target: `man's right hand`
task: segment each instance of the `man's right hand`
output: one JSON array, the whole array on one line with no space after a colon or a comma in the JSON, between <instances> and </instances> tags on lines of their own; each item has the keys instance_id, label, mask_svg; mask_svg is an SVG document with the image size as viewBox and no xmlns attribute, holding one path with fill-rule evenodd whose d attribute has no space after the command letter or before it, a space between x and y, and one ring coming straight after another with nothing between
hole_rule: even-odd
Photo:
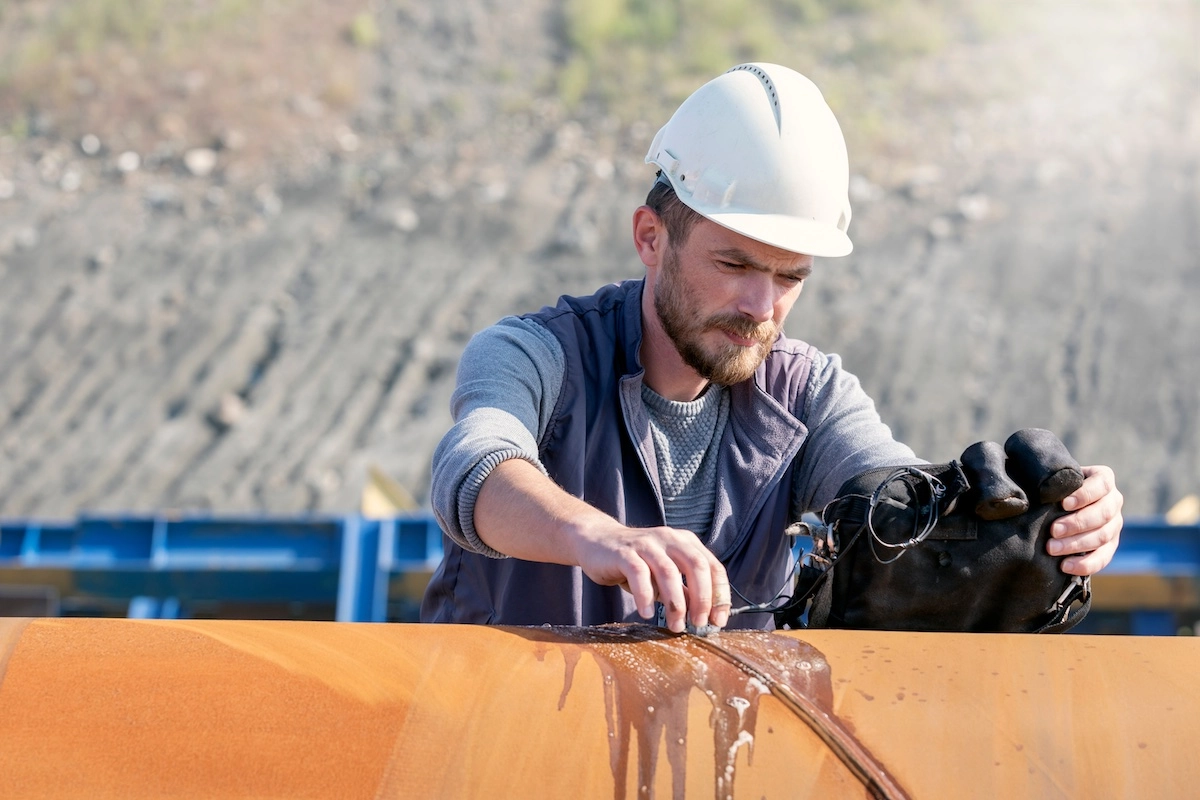
<instances>
[{"instance_id":1,"label":"man's right hand","mask_svg":"<svg viewBox=\"0 0 1200 800\"><path fill-rule=\"evenodd\" d=\"M569 534L576 543L574 560L591 580L602 585L619 585L633 596L639 614L646 619L654 618L656 600L664 604L667 628L675 632L683 632L687 621L697 628L712 625L722 629L727 623L731 606L731 592L726 571L715 555L702 544L693 532L669 527L629 528L602 514L604 520L588 519Z\"/></svg>"},{"instance_id":2,"label":"man's right hand","mask_svg":"<svg viewBox=\"0 0 1200 800\"><path fill-rule=\"evenodd\" d=\"M724 567L692 532L669 527L630 528L560 488L533 465L521 459L511 459L498 464L483 482L473 511L476 531L487 545L504 554L526 560L579 566L592 581L606 586L621 586L631 593L641 617L653 619L655 599L665 604L667 628L675 632L684 632L688 620L697 627L727 625L731 604L730 584Z\"/></svg>"}]
</instances>

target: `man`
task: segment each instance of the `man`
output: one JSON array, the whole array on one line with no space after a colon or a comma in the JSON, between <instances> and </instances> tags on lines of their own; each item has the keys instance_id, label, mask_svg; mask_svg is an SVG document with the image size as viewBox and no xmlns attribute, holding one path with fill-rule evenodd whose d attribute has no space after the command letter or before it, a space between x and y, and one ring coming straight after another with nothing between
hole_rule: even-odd
<instances>
[{"instance_id":1,"label":"man","mask_svg":"<svg viewBox=\"0 0 1200 800\"><path fill-rule=\"evenodd\" d=\"M633 214L633 241L647 274L521 318L507 318L476 336L464 351L452 405L455 423L433 456L433 506L447 537L446 554L426 593L421 616L425 621L583 625L652 618L659 601L669 629L729 624L734 591L742 604L768 602L788 587L790 543L783 529L805 511L823 508L845 480L871 468L917 462L912 450L894 440L855 377L842 368L839 358L782 335L783 323L818 258L849 254L848 163L841 130L815 84L789 68L746 63L709 82L688 98L654 139L646 160L661 170L645 204ZM1051 554L1068 554L1063 571L1084 576L1105 567L1118 544L1122 499L1110 468L1084 467L1086 481L1063 504L1068 513L1055 523ZM742 614L731 619L739 627L772 627L771 614Z\"/></svg>"}]
</instances>

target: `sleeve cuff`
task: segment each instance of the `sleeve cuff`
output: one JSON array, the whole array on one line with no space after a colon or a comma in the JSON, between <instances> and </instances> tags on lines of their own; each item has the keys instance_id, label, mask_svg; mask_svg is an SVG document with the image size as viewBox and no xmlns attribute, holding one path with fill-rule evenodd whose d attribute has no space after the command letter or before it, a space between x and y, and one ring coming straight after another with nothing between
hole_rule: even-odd
<instances>
[{"instance_id":1,"label":"sleeve cuff","mask_svg":"<svg viewBox=\"0 0 1200 800\"><path fill-rule=\"evenodd\" d=\"M469 472L461 484L458 494L457 508L458 526L464 540L463 544L472 551L493 558L505 558L509 557L486 544L479 536L474 525L474 512L477 499L484 480L502 461L517 458L527 461L539 469L544 475L548 474L539 460L520 450L508 449L490 453Z\"/></svg>"}]
</instances>

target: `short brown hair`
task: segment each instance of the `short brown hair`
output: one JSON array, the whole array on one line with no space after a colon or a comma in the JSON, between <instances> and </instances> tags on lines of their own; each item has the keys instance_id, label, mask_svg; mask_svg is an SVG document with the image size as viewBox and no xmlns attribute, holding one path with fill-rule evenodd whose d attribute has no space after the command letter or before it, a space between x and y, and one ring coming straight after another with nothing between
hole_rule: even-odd
<instances>
[{"instance_id":1,"label":"short brown hair","mask_svg":"<svg viewBox=\"0 0 1200 800\"><path fill-rule=\"evenodd\" d=\"M702 216L681 202L669 181L660 177L649 192L645 203L662 221L667 231L670 244L674 247L680 247L685 243L692 229Z\"/></svg>"}]
</instances>

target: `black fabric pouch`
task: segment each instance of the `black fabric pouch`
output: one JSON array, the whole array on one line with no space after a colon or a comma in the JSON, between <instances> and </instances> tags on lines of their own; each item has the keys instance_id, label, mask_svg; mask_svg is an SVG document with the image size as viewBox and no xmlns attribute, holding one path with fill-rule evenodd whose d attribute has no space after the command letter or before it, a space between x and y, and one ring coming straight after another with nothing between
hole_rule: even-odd
<instances>
[{"instance_id":1,"label":"black fabric pouch","mask_svg":"<svg viewBox=\"0 0 1200 800\"><path fill-rule=\"evenodd\" d=\"M1063 632L1084 618L1091 605L1090 580L1062 573L1061 558L1046 553L1050 524L1064 513L1059 502L1084 480L1081 472L1060 444L1054 464L1042 457L1033 468L1025 469L1020 431L1006 444L1008 472L1023 485L1019 489L1001 471L1001 480L1017 494L999 503L987 469L964 468L962 462L882 468L862 473L843 485L836 499L823 510L821 526L809 526L814 545L807 563L799 574L793 600L776 614L777 627L801 627L800 616L808 604L808 627L925 631L1023 632ZM1026 502L1024 492L1037 502Z\"/></svg>"}]
</instances>

